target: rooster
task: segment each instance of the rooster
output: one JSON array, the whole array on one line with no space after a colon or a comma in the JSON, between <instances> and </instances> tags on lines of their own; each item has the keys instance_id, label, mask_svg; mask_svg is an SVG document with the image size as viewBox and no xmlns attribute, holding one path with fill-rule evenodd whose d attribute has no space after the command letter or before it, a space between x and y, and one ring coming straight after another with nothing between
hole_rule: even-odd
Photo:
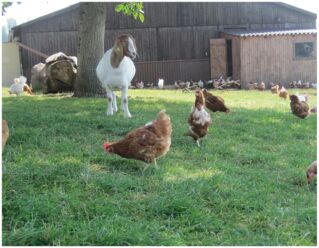
<instances>
[{"instance_id":1,"label":"rooster","mask_svg":"<svg viewBox=\"0 0 319 248\"><path fill-rule=\"evenodd\" d=\"M6 120L2 120L2 151L3 151L6 144L7 140L9 136L9 128Z\"/></svg>"},{"instance_id":2,"label":"rooster","mask_svg":"<svg viewBox=\"0 0 319 248\"><path fill-rule=\"evenodd\" d=\"M216 96L210 93L205 89L203 91L205 99L205 106L210 110L213 112L218 112L216 111L225 112L227 113L231 111L225 106L224 99L218 96Z\"/></svg>"},{"instance_id":3,"label":"rooster","mask_svg":"<svg viewBox=\"0 0 319 248\"><path fill-rule=\"evenodd\" d=\"M171 142L171 137L172 129L170 117L166 114L164 109L158 113L157 119L147 124L128 133L125 137L118 141L109 143L108 142L104 143L104 150L109 152L110 154L114 153L122 157L130 159L140 160L150 164L154 163L155 167L158 168L157 164L156 159L166 154L170 148Z\"/></svg>"},{"instance_id":4,"label":"rooster","mask_svg":"<svg viewBox=\"0 0 319 248\"><path fill-rule=\"evenodd\" d=\"M195 102L194 106L193 106L188 120L189 126L189 134L196 142L199 147L200 147L199 139L202 138L207 135L209 124L210 126L211 122L210 114L205 110L204 105L204 98L203 93L200 89L196 89L195 94Z\"/></svg>"},{"instance_id":5,"label":"rooster","mask_svg":"<svg viewBox=\"0 0 319 248\"><path fill-rule=\"evenodd\" d=\"M282 87L279 92L279 97L284 98L286 100L289 94L288 94L287 90L283 87Z\"/></svg>"},{"instance_id":6,"label":"rooster","mask_svg":"<svg viewBox=\"0 0 319 248\"><path fill-rule=\"evenodd\" d=\"M291 110L293 114L303 119L307 117L310 113L309 109L309 105L304 101L300 101L297 95L291 95L290 98L291 102L290 103Z\"/></svg>"},{"instance_id":7,"label":"rooster","mask_svg":"<svg viewBox=\"0 0 319 248\"><path fill-rule=\"evenodd\" d=\"M310 184L313 178L317 173L317 161L314 161L309 167L307 170L307 180L308 184Z\"/></svg>"}]
</instances>

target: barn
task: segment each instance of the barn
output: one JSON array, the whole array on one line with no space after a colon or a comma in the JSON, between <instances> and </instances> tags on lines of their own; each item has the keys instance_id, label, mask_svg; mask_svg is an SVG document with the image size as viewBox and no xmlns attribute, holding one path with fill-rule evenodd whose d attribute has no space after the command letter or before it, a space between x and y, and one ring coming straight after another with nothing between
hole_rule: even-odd
<instances>
[{"instance_id":1,"label":"barn","mask_svg":"<svg viewBox=\"0 0 319 248\"><path fill-rule=\"evenodd\" d=\"M116 36L123 33L130 33L135 37L138 47L140 56L136 61L137 71L135 79L147 82L155 82L160 78L164 78L165 82L172 83L176 80L207 80L221 76L230 76L234 79L240 79L244 85L252 81L279 82L287 84L292 80L298 80L316 82L316 14L279 2L144 2L145 22L141 23L114 11L116 4L108 2L104 5L107 9L105 40L105 51L112 46ZM50 55L57 52L62 52L68 55L76 55L79 8L79 3L69 7L15 27L13 29L13 37L25 47L20 49L23 72L29 79L32 66L45 60L43 54Z\"/></svg>"}]
</instances>

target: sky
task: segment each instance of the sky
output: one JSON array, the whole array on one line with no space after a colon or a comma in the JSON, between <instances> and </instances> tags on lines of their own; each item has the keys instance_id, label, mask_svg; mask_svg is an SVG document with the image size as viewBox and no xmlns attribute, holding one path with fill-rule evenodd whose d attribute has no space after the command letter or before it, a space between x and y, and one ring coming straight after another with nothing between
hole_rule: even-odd
<instances>
[{"instance_id":1,"label":"sky","mask_svg":"<svg viewBox=\"0 0 319 248\"><path fill-rule=\"evenodd\" d=\"M4 18L15 18L17 22L17 25L21 24L39 17L53 12L59 10L76 3L80 1L76 0L40 0L36 1L26 0L20 0L22 4L15 4L7 9L7 13ZM287 0L282 2L313 12L318 14L319 10L318 5L315 0ZM233 1L235 0L230 0ZM245 0L248 1L250 0Z\"/></svg>"},{"instance_id":2,"label":"sky","mask_svg":"<svg viewBox=\"0 0 319 248\"><path fill-rule=\"evenodd\" d=\"M11 7L7 8L7 12L5 16L7 18L12 18L16 19L18 25L23 23L34 19L39 17L56 11L76 3L80 1L76 0L66 0L62 1L56 0L46 0L30 1L26 1L20 0L21 4L14 3Z\"/></svg>"}]
</instances>

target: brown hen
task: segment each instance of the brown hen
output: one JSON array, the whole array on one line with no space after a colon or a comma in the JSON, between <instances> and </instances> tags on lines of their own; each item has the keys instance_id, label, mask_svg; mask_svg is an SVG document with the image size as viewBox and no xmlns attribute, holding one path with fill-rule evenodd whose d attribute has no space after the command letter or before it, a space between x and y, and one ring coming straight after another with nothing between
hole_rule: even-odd
<instances>
[{"instance_id":1,"label":"brown hen","mask_svg":"<svg viewBox=\"0 0 319 248\"><path fill-rule=\"evenodd\" d=\"M230 109L225 106L224 100L222 97L216 96L210 93L205 89L203 91L205 99L205 106L210 110L213 112L218 112L216 111L225 112L227 113L230 112Z\"/></svg>"},{"instance_id":2,"label":"brown hen","mask_svg":"<svg viewBox=\"0 0 319 248\"><path fill-rule=\"evenodd\" d=\"M271 86L271 87L270 91L271 89L271 93L276 94L278 94L279 90L279 85L278 85Z\"/></svg>"},{"instance_id":3,"label":"brown hen","mask_svg":"<svg viewBox=\"0 0 319 248\"><path fill-rule=\"evenodd\" d=\"M201 89L196 89L195 94L195 103L192 108L188 121L189 125L189 135L196 141L198 146L200 146L199 141L199 139L205 137L208 132L208 128L211 123L211 121L210 114L205 110L204 105L204 97L202 92Z\"/></svg>"},{"instance_id":4,"label":"brown hen","mask_svg":"<svg viewBox=\"0 0 319 248\"><path fill-rule=\"evenodd\" d=\"M304 101L300 101L297 95L292 95L291 94L290 99L291 100L290 105L292 113L300 118L304 119L305 118L310 114L309 107L309 105Z\"/></svg>"},{"instance_id":5,"label":"brown hen","mask_svg":"<svg viewBox=\"0 0 319 248\"><path fill-rule=\"evenodd\" d=\"M163 110L158 113L157 119L147 124L128 133L125 137L118 141L109 143L107 141L104 145L104 149L110 153L110 154L114 153L122 157L130 159L140 160L146 163L154 163L156 168L158 168L157 166L156 159L166 154L170 148L171 142L171 138L172 128L170 119L168 115L167 116L164 110Z\"/></svg>"},{"instance_id":6,"label":"brown hen","mask_svg":"<svg viewBox=\"0 0 319 248\"><path fill-rule=\"evenodd\" d=\"M307 172L307 180L308 184L311 183L312 180L315 175L317 175L317 161L315 161L308 167Z\"/></svg>"},{"instance_id":7,"label":"brown hen","mask_svg":"<svg viewBox=\"0 0 319 248\"><path fill-rule=\"evenodd\" d=\"M3 151L6 144L7 140L9 136L9 128L6 120L2 120L2 151Z\"/></svg>"},{"instance_id":8,"label":"brown hen","mask_svg":"<svg viewBox=\"0 0 319 248\"><path fill-rule=\"evenodd\" d=\"M287 90L283 87L282 87L279 92L279 97L284 98L286 100L289 95Z\"/></svg>"},{"instance_id":9,"label":"brown hen","mask_svg":"<svg viewBox=\"0 0 319 248\"><path fill-rule=\"evenodd\" d=\"M265 83L263 82L261 82L258 86L258 90L262 91L266 89Z\"/></svg>"}]
</instances>

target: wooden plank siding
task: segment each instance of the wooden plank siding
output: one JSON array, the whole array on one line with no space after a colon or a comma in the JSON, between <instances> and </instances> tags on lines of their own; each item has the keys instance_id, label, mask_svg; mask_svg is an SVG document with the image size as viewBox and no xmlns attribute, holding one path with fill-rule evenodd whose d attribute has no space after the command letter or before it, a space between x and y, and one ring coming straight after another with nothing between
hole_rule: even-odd
<instances>
[{"instance_id":1,"label":"wooden plank siding","mask_svg":"<svg viewBox=\"0 0 319 248\"><path fill-rule=\"evenodd\" d=\"M137 62L136 65L137 72L136 73L135 80L146 82L154 82L156 86L159 78L164 78L165 82L169 84L173 84L177 80L192 80L196 81L203 80L210 80L209 59L200 59L198 60L177 60L163 61L141 62Z\"/></svg>"},{"instance_id":2,"label":"wooden plank siding","mask_svg":"<svg viewBox=\"0 0 319 248\"><path fill-rule=\"evenodd\" d=\"M263 28L316 28L316 16L293 8L288 8L277 3L265 2L144 2L145 22L141 23L114 11L114 7L119 3L106 2L105 6L107 10L105 42L105 50L112 48L116 35L124 33L131 33L136 40L140 56L136 59L136 63L158 61L149 65L160 66L165 61L185 60L185 64L195 60L204 60L209 61L209 39L214 38L220 38L220 32L227 28L242 27L246 29ZM79 8L79 3L62 10L21 25L14 28L14 36L18 36L20 41L30 47L49 55L59 51L64 52L68 55L76 55ZM21 50L23 70L29 79L31 67L44 60L27 51ZM176 70L167 70L167 73L176 73ZM177 78L172 75L168 74L166 78ZM156 74L157 68L150 69ZM193 72L192 77L197 77L197 73ZM147 72L141 72L141 75L148 75ZM203 72L210 69L208 64L208 69L200 70ZM146 66L139 66L143 68L150 68ZM183 75L189 75L186 71ZM202 79L207 76L203 74Z\"/></svg>"},{"instance_id":3,"label":"wooden plank siding","mask_svg":"<svg viewBox=\"0 0 319 248\"><path fill-rule=\"evenodd\" d=\"M288 86L289 82L301 80L303 81L316 82L317 78L317 70L316 72L317 65L316 58L308 59L294 59L294 44L297 40L298 42L307 41L313 41L315 46L315 52L317 47L316 39L316 35L280 35L282 36L240 37L240 54L241 68L240 73L242 82L247 84L251 81L257 81L259 82L264 81L267 85L271 82L281 82L283 85Z\"/></svg>"}]
</instances>

